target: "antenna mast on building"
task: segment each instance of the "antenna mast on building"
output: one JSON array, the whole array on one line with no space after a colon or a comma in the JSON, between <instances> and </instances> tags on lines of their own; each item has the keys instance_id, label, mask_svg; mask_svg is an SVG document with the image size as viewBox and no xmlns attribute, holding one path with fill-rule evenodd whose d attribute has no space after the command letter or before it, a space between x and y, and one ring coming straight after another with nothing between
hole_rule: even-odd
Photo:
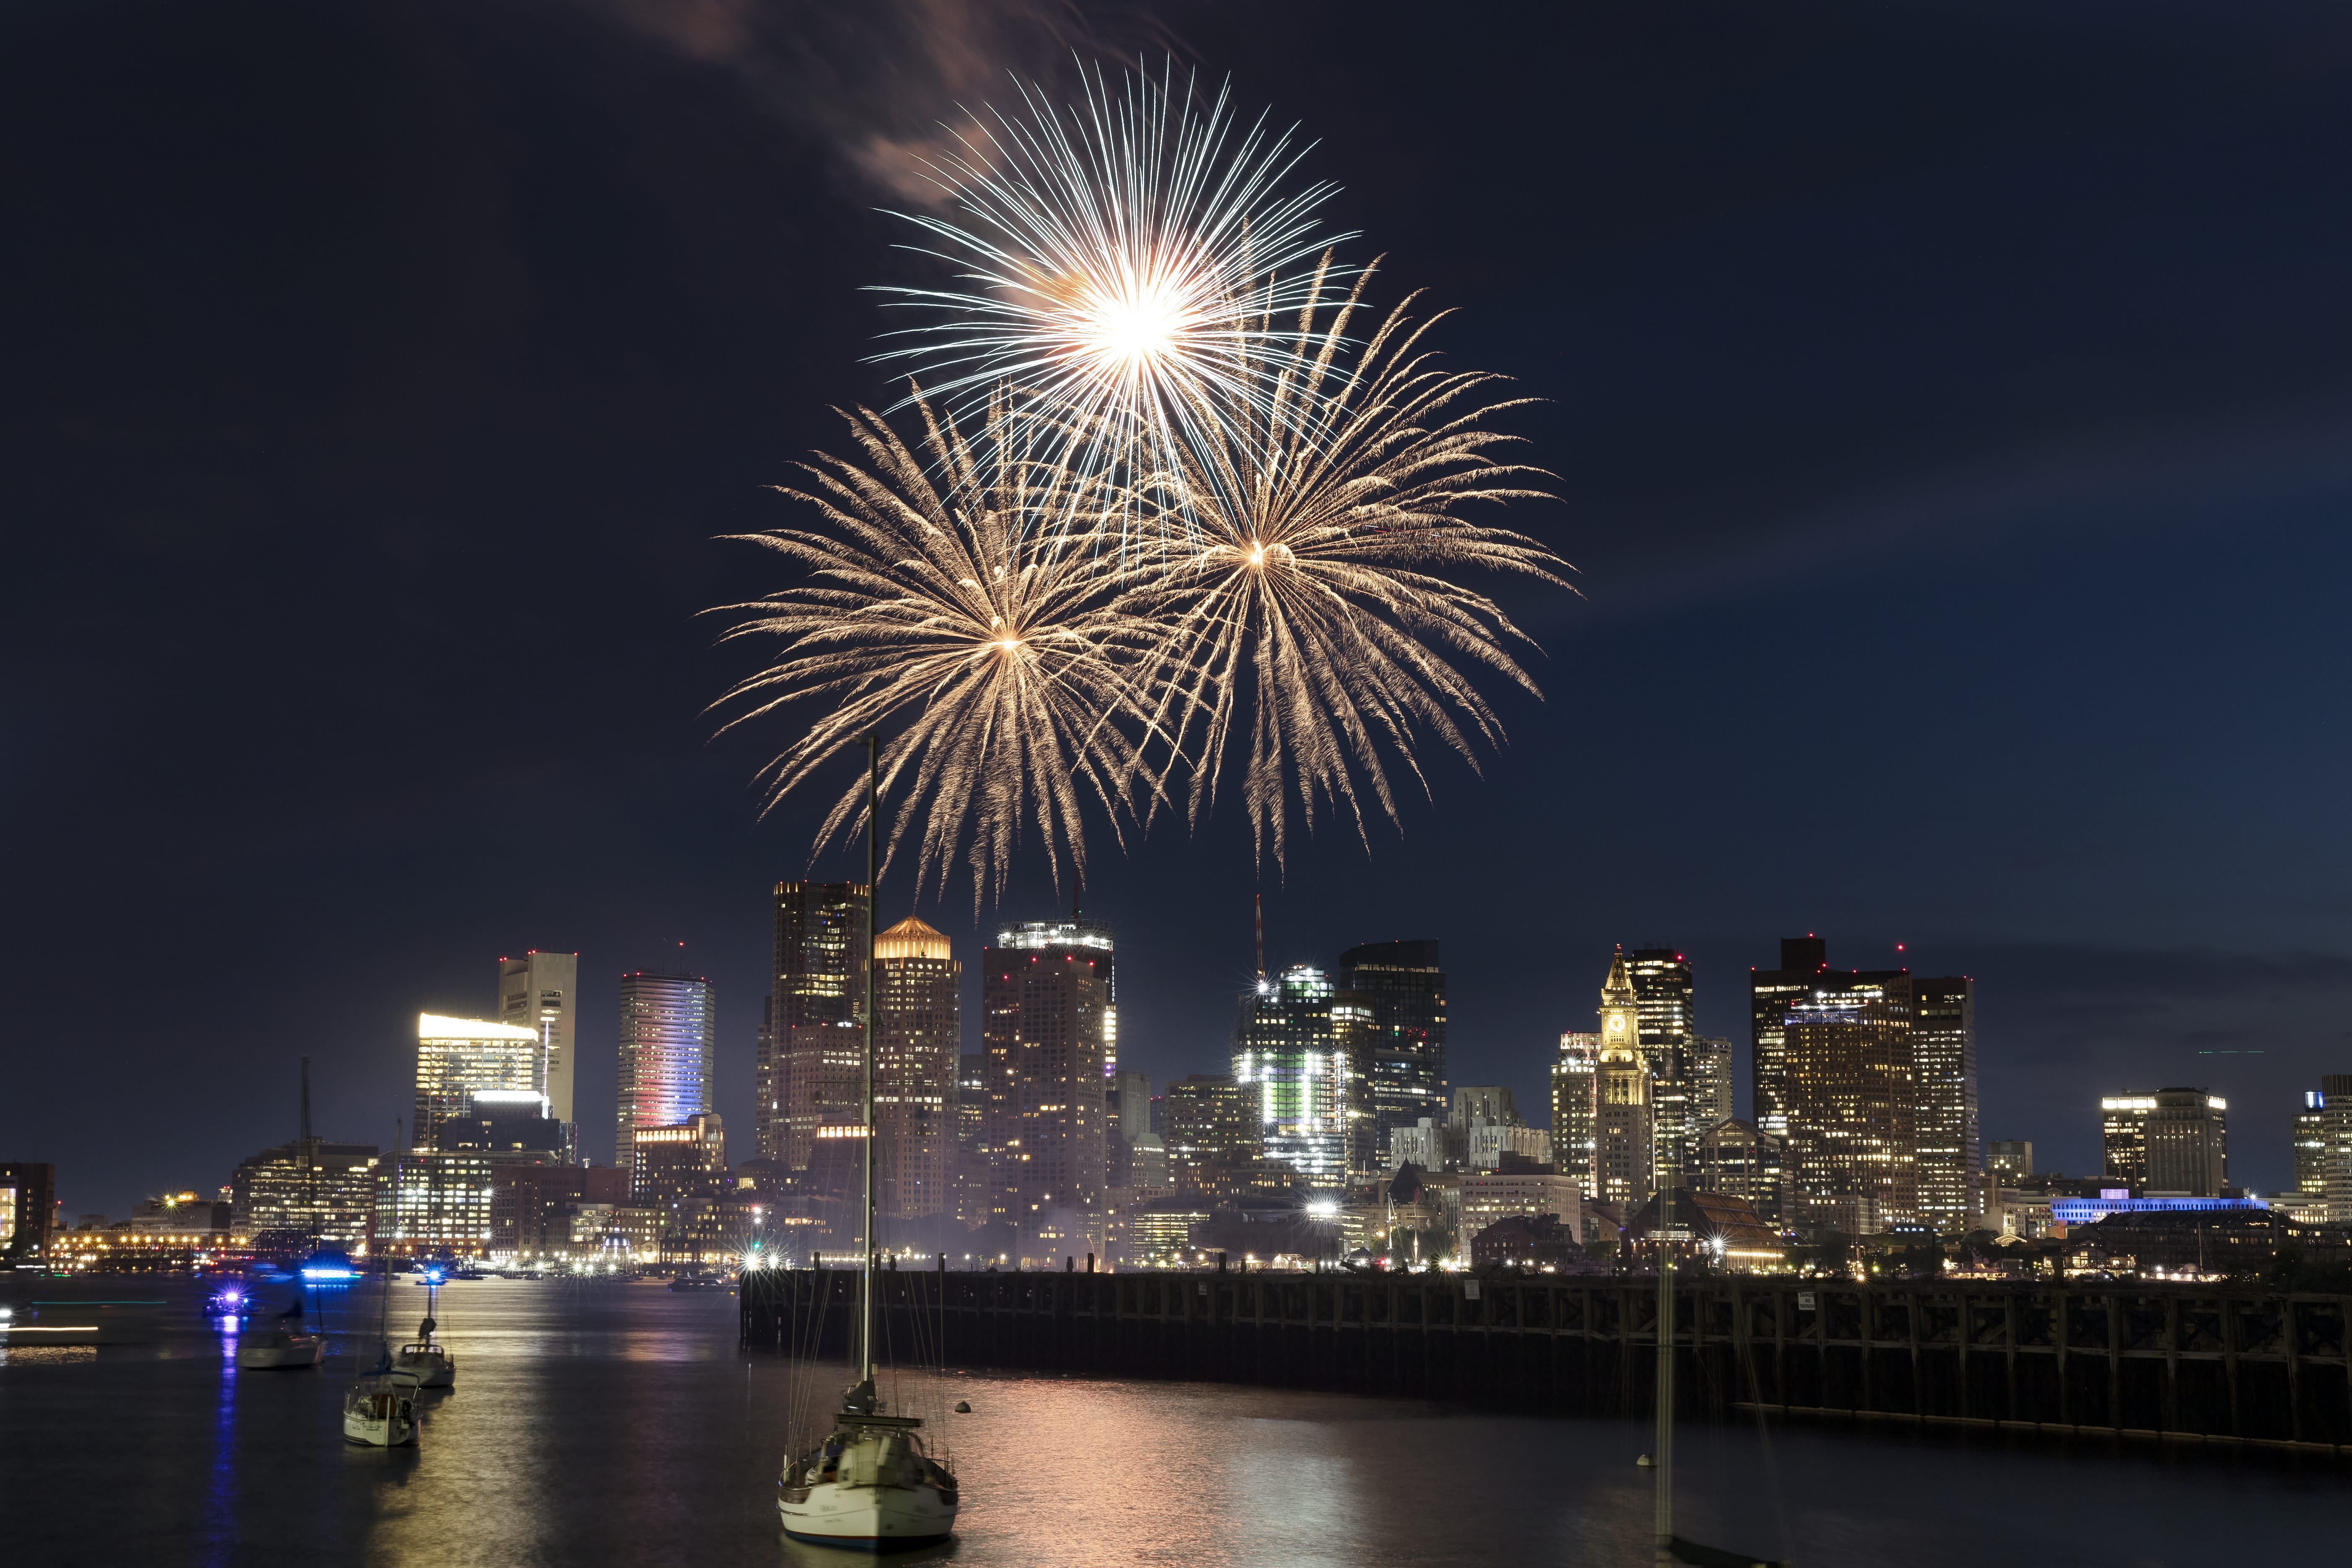
<instances>
[{"instance_id":1,"label":"antenna mast on building","mask_svg":"<svg viewBox=\"0 0 2352 1568\"><path fill-rule=\"evenodd\" d=\"M1256 973L1257 979L1262 984L1265 977L1264 956L1262 894L1254 895L1255 917L1255 942Z\"/></svg>"}]
</instances>

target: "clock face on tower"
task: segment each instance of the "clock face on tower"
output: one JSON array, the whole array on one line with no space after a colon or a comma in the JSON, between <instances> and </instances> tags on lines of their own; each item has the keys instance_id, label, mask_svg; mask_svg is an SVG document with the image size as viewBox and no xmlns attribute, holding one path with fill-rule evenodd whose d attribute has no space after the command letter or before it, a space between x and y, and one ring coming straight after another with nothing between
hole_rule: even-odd
<instances>
[{"instance_id":1,"label":"clock face on tower","mask_svg":"<svg viewBox=\"0 0 2352 1568\"><path fill-rule=\"evenodd\" d=\"M1609 1017L1606 1022L1606 1031L1613 1036L1621 1036L1624 1033L1626 1026L1624 1017L1621 1015Z\"/></svg>"}]
</instances>

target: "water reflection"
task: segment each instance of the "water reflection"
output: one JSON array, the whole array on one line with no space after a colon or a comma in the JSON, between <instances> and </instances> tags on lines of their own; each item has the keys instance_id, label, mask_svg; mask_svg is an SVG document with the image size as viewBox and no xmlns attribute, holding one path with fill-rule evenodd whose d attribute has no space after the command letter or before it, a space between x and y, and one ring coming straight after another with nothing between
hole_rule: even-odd
<instances>
[{"instance_id":1,"label":"water reflection","mask_svg":"<svg viewBox=\"0 0 2352 1568\"><path fill-rule=\"evenodd\" d=\"M464 1395L429 1394L415 1449L345 1446L340 1411L351 1370L238 1377L227 1336L192 1294L166 1322L163 1348L11 1350L0 1368L0 1496L104 1500L102 1506L7 1510L10 1563L356 1563L429 1568L465 1563L593 1567L690 1560L699 1568L834 1568L873 1559L785 1539L773 1507L794 1378L779 1357L734 1352L732 1302L641 1287L547 1281L453 1284L440 1303ZM955 1463L966 1499L958 1542L900 1561L984 1568L1101 1562L1278 1568L1646 1563L1650 1476L1632 1467L1647 1434L1627 1424L1497 1416L1452 1407L1274 1390L961 1374L902 1380L893 1395ZM2272 1556L2333 1562L2352 1490L2336 1463L2270 1455L2161 1454L1969 1437L1701 1426L1686 1431L1677 1491L1694 1535L1733 1548L1789 1552L1812 1568L2112 1563L2202 1564L2242 1558L2250 1530ZM846 1368L803 1369L812 1397L837 1399Z\"/></svg>"}]
</instances>

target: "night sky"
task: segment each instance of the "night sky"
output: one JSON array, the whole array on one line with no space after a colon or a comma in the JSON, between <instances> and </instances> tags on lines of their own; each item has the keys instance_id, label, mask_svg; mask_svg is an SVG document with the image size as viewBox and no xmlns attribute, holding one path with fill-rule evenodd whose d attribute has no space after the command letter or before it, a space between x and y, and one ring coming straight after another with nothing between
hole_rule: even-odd
<instances>
[{"instance_id":1,"label":"night sky","mask_svg":"<svg viewBox=\"0 0 2352 1568\"><path fill-rule=\"evenodd\" d=\"M1454 1081L1512 1083L1533 1111L1558 1031L1588 1026L1612 943L1675 943L1695 956L1701 1026L1747 1048L1745 976L1789 933L1822 932L1835 963L1976 975L1985 1136L2032 1138L2046 1168L2095 1169L2097 1093L2195 1083L2231 1096L2234 1179L2283 1186L2297 1091L2352 1065L2352 837L2345 818L2352 553L2352 12L2292 5L1167 5L1155 9L643 0L164 5L54 0L0 12L1 939L12 964L0 1032L0 1158L55 1161L68 1215L225 1181L236 1159L296 1132L298 1058L310 1056L320 1131L383 1144L407 1109L416 1012L488 1013L498 956L533 946L581 952L583 1146L608 1161L618 973L684 963L718 984L720 1109L748 1154L753 1037L766 977L769 884L806 869L818 795L760 821L751 777L784 732L713 738L705 708L745 665L697 612L778 584L776 560L714 536L801 521L767 486L839 432L828 405L886 399L871 283L936 276L893 245L909 151L1008 80L1170 49L1321 142L1305 168L1347 187L1328 215L1384 281L1458 310L1440 345L1548 400L1519 424L1561 498L1515 515L1579 566L1581 596L1505 594L1537 638L1543 701L1495 691L1512 740L1478 772L1450 759L1367 849L1343 826L1261 869L1238 812L1118 853L1100 831L1086 908L1118 929L1123 1060L1155 1076L1222 1069L1261 890L1270 962L1328 961L1359 940L1437 937L1452 976ZM981 929L963 890L919 911L974 956ZM1067 908L1036 874L982 922Z\"/></svg>"}]
</instances>

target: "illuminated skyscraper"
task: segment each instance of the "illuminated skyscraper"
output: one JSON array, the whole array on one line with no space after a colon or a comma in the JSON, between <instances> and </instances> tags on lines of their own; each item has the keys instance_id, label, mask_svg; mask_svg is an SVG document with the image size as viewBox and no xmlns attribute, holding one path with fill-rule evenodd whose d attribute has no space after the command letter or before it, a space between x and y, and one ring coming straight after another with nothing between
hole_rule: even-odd
<instances>
[{"instance_id":1,"label":"illuminated skyscraper","mask_svg":"<svg viewBox=\"0 0 2352 1568\"><path fill-rule=\"evenodd\" d=\"M1734 1115L1735 1106L1735 1052L1730 1039L1694 1035L1687 1043L1685 1050L1688 1126L1693 1139Z\"/></svg>"},{"instance_id":2,"label":"illuminated skyscraper","mask_svg":"<svg viewBox=\"0 0 2352 1568\"><path fill-rule=\"evenodd\" d=\"M1106 1169L1104 1091L1115 1021L1114 942L1108 925L1075 920L1029 922L999 931L996 945L983 950L984 1141L992 1156L988 1215L1030 1228L1051 1221L1064 1231L1091 1223L1099 1207Z\"/></svg>"},{"instance_id":3,"label":"illuminated skyscraper","mask_svg":"<svg viewBox=\"0 0 2352 1568\"><path fill-rule=\"evenodd\" d=\"M1332 980L1336 990L1357 994L1364 1009L1368 1037L1360 1054L1370 1103L1370 1131L1362 1143L1377 1156L1388 1147L1389 1134L1397 1128L1413 1128L1424 1116L1441 1123L1447 1118L1446 985L1438 941L1412 940L1360 944L1340 954Z\"/></svg>"},{"instance_id":4,"label":"illuminated skyscraper","mask_svg":"<svg viewBox=\"0 0 2352 1568\"><path fill-rule=\"evenodd\" d=\"M1651 1070L1640 1048L1638 1004L1622 949L1614 956L1601 992L1594 1159L1596 1196L1625 1206L1627 1216L1656 1188L1656 1144L1651 1100Z\"/></svg>"},{"instance_id":5,"label":"illuminated skyscraper","mask_svg":"<svg viewBox=\"0 0 2352 1568\"><path fill-rule=\"evenodd\" d=\"M1563 1032L1552 1066L1550 1089L1552 1149L1559 1173L1578 1177L1584 1190L1600 1194L1594 1178L1595 1136L1598 1099L1599 1032Z\"/></svg>"},{"instance_id":6,"label":"illuminated skyscraper","mask_svg":"<svg viewBox=\"0 0 2352 1568\"><path fill-rule=\"evenodd\" d=\"M1912 1048L1917 1100L1915 1122L1920 1219L1942 1235L1962 1230L1986 1207L1979 1127L1972 980L1955 976L1913 979Z\"/></svg>"},{"instance_id":7,"label":"illuminated skyscraper","mask_svg":"<svg viewBox=\"0 0 2352 1568\"><path fill-rule=\"evenodd\" d=\"M1751 970L1751 1070L1755 1127L1784 1139L1789 1129L1784 1073L1784 1014L1791 1003L1811 996L1818 984L1835 983L1827 976L1826 942L1810 934L1803 938L1781 938L1779 970Z\"/></svg>"},{"instance_id":8,"label":"illuminated skyscraper","mask_svg":"<svg viewBox=\"0 0 2352 1568\"><path fill-rule=\"evenodd\" d=\"M1916 1090L1912 1055L1912 998L1909 975L1899 973L1878 979L1841 976L1784 1009L1782 1061L1791 1218L1800 1224L1822 1226L1863 1198L1878 1226L1916 1221L1920 1216L1916 1130Z\"/></svg>"},{"instance_id":9,"label":"illuminated skyscraper","mask_svg":"<svg viewBox=\"0 0 2352 1568\"><path fill-rule=\"evenodd\" d=\"M2105 1176L2157 1194L2217 1196L2227 1184L2226 1100L2201 1088L2175 1088L2102 1098L2101 1102Z\"/></svg>"},{"instance_id":10,"label":"illuminated skyscraper","mask_svg":"<svg viewBox=\"0 0 2352 1568\"><path fill-rule=\"evenodd\" d=\"M877 1020L876 1082L877 1205L883 1215L896 1219L925 1219L951 1212L957 1138L953 1117L961 1037L960 966L946 936L912 916L876 936L876 1002Z\"/></svg>"},{"instance_id":11,"label":"illuminated skyscraper","mask_svg":"<svg viewBox=\"0 0 2352 1568\"><path fill-rule=\"evenodd\" d=\"M1168 1085L1160 1100L1171 1181L1179 1190L1218 1196L1238 1196L1251 1186L1251 1175L1263 1158L1259 1098L1226 1075L1193 1075Z\"/></svg>"},{"instance_id":12,"label":"illuminated skyscraper","mask_svg":"<svg viewBox=\"0 0 2352 1568\"><path fill-rule=\"evenodd\" d=\"M697 975L637 971L621 977L615 1164L635 1175L635 1135L639 1129L676 1126L712 1109L710 1096L715 1058L715 996L709 979Z\"/></svg>"},{"instance_id":13,"label":"illuminated skyscraper","mask_svg":"<svg viewBox=\"0 0 2352 1568\"><path fill-rule=\"evenodd\" d=\"M548 1099L548 1115L569 1129L573 1124L578 954L531 950L519 958L501 958L499 963L499 1019L506 1025L533 1028L540 1036L541 1056L535 1088Z\"/></svg>"},{"instance_id":14,"label":"illuminated skyscraper","mask_svg":"<svg viewBox=\"0 0 2352 1568\"><path fill-rule=\"evenodd\" d=\"M1288 1163L1313 1187L1339 1187L1349 1176L1352 1026L1362 1016L1343 1005L1335 1017L1335 991L1326 972L1301 964L1265 980L1244 998L1234 1051L1234 1078L1256 1100L1260 1134L1267 1157Z\"/></svg>"},{"instance_id":15,"label":"illuminated skyscraper","mask_svg":"<svg viewBox=\"0 0 2352 1568\"><path fill-rule=\"evenodd\" d=\"M2326 1224L2352 1225L2352 1075L2327 1075L2321 1078L2321 1089L2305 1092L2304 1108L2295 1117L2294 1153L2297 1192L2304 1197L2317 1201Z\"/></svg>"},{"instance_id":16,"label":"illuminated skyscraper","mask_svg":"<svg viewBox=\"0 0 2352 1568\"><path fill-rule=\"evenodd\" d=\"M1670 947L1638 948L1627 956L1627 973L1636 998L1639 1016L1639 1044L1643 1062L1649 1068L1653 1127L1660 1174L1683 1168L1694 1135L1686 1055L1693 1030L1694 1005L1691 964L1685 955Z\"/></svg>"},{"instance_id":17,"label":"illuminated skyscraper","mask_svg":"<svg viewBox=\"0 0 2352 1568\"><path fill-rule=\"evenodd\" d=\"M767 1088L755 1133L761 1154L797 1172L810 1167L822 1127L863 1126L864 1041L861 1033L867 891L865 884L786 881L773 888L773 947L769 1018Z\"/></svg>"},{"instance_id":18,"label":"illuminated skyscraper","mask_svg":"<svg viewBox=\"0 0 2352 1568\"><path fill-rule=\"evenodd\" d=\"M439 1130L445 1121L465 1117L471 1110L474 1094L483 1091L536 1092L541 1080L541 1033L538 1027L426 1015L419 1016L412 1142L421 1150L440 1148Z\"/></svg>"},{"instance_id":19,"label":"illuminated skyscraper","mask_svg":"<svg viewBox=\"0 0 2352 1568\"><path fill-rule=\"evenodd\" d=\"M991 1178L995 1164L986 1143L988 1100L988 1055L984 1052L962 1053L959 1058L956 1109L958 1165L956 1211L960 1222L971 1228L988 1222Z\"/></svg>"}]
</instances>

